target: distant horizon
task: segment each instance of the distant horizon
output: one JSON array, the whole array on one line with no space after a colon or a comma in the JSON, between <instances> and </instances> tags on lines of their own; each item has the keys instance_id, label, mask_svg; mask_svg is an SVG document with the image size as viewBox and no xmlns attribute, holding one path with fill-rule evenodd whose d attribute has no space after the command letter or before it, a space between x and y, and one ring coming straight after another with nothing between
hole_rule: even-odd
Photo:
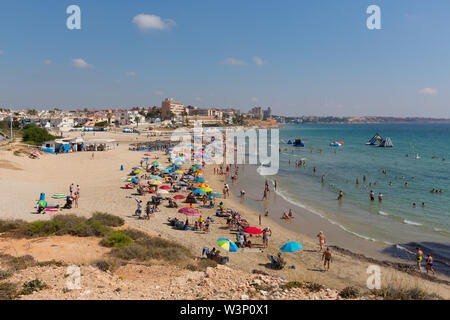
<instances>
[{"instance_id":1,"label":"distant horizon","mask_svg":"<svg viewBox=\"0 0 450 320\"><path fill-rule=\"evenodd\" d=\"M396 115L368 115L370 114L362 115L315 115L311 114L291 115L280 114L274 113L272 108L272 117L286 117L290 118L311 117L316 117L323 118L327 117L346 118L361 118L366 117L387 118L391 118L406 119L410 118L417 119L444 120L449 120L450 122L450 117L417 116L413 115L400 116ZM53 110L58 109L62 111L84 111L84 109L99 111L114 110L130 110L134 108L141 108L148 109L153 107L157 107L161 108L161 106L155 105L151 106L145 107L140 106L120 107L88 107L66 108L58 107L46 108L42 109L35 107L19 107L11 109L15 111L34 110L39 111L49 111ZM201 108L207 108L228 109L232 108L235 109L240 110L241 113L248 113L250 110L243 111L236 107L198 107ZM0 106L0 108L6 109L10 110L10 107Z\"/></svg>"}]
</instances>

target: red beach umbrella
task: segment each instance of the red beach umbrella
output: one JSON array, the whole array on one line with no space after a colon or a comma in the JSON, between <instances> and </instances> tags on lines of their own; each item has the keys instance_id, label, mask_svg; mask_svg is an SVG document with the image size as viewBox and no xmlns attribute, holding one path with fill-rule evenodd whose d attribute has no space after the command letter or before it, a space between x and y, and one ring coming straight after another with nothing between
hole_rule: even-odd
<instances>
[{"instance_id":1,"label":"red beach umbrella","mask_svg":"<svg viewBox=\"0 0 450 320\"><path fill-rule=\"evenodd\" d=\"M172 189L168 186L164 185L158 188L161 189L169 190Z\"/></svg>"},{"instance_id":2,"label":"red beach umbrella","mask_svg":"<svg viewBox=\"0 0 450 320\"><path fill-rule=\"evenodd\" d=\"M253 234L261 234L262 232L263 231L256 227L249 227L242 230L246 233Z\"/></svg>"},{"instance_id":3,"label":"red beach umbrella","mask_svg":"<svg viewBox=\"0 0 450 320\"><path fill-rule=\"evenodd\" d=\"M173 199L179 200L187 198L186 197L182 195L177 195L173 197L175 198Z\"/></svg>"}]
</instances>

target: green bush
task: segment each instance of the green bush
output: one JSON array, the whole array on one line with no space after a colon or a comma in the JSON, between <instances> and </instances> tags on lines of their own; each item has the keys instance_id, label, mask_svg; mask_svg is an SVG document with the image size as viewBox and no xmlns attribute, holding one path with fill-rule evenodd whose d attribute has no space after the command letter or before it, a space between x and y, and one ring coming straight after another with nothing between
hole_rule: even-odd
<instances>
[{"instance_id":1,"label":"green bush","mask_svg":"<svg viewBox=\"0 0 450 320\"><path fill-rule=\"evenodd\" d=\"M10 221L6 220L0 220L0 233L12 231L16 230L21 228L22 226L27 224L28 223L22 220L14 220Z\"/></svg>"},{"instance_id":2,"label":"green bush","mask_svg":"<svg viewBox=\"0 0 450 320\"><path fill-rule=\"evenodd\" d=\"M13 283L7 282L4 282L0 283L0 300L12 300L16 298L18 294L17 291L17 285Z\"/></svg>"},{"instance_id":3,"label":"green bush","mask_svg":"<svg viewBox=\"0 0 450 320\"><path fill-rule=\"evenodd\" d=\"M385 300L438 300L443 299L436 294L432 293L431 294L417 288L407 289L398 289L390 287L379 289L373 289L370 293Z\"/></svg>"},{"instance_id":4,"label":"green bush","mask_svg":"<svg viewBox=\"0 0 450 320\"><path fill-rule=\"evenodd\" d=\"M109 232L107 236L101 240L100 244L107 247L122 247L126 246L130 244L135 241L132 238L125 234L125 232L121 230L117 230Z\"/></svg>"},{"instance_id":5,"label":"green bush","mask_svg":"<svg viewBox=\"0 0 450 320\"><path fill-rule=\"evenodd\" d=\"M152 238L146 233L139 230L133 229L125 229L124 232L126 235L130 237L134 240L142 240L148 239Z\"/></svg>"},{"instance_id":6,"label":"green bush","mask_svg":"<svg viewBox=\"0 0 450 320\"><path fill-rule=\"evenodd\" d=\"M43 282L38 279L36 279L31 281L30 281L23 284L23 288L20 292L19 294L22 295L28 295L41 290L47 287L47 285Z\"/></svg>"},{"instance_id":7,"label":"green bush","mask_svg":"<svg viewBox=\"0 0 450 320\"><path fill-rule=\"evenodd\" d=\"M118 227L124 225L125 220L120 217L106 213L99 212L95 212L89 220L90 221L94 221L99 222L107 226L112 227Z\"/></svg>"},{"instance_id":8,"label":"green bush","mask_svg":"<svg viewBox=\"0 0 450 320\"><path fill-rule=\"evenodd\" d=\"M72 230L71 229L70 234L75 235L73 236L86 237L93 236L102 237L106 235L110 230L109 228L100 222L96 221L87 221L84 223L82 223L78 225Z\"/></svg>"},{"instance_id":9,"label":"green bush","mask_svg":"<svg viewBox=\"0 0 450 320\"><path fill-rule=\"evenodd\" d=\"M358 289L354 287L350 286L347 287L340 291L339 295L343 298L355 298L359 297L360 293Z\"/></svg>"},{"instance_id":10,"label":"green bush","mask_svg":"<svg viewBox=\"0 0 450 320\"><path fill-rule=\"evenodd\" d=\"M157 237L150 237L136 241L130 245L118 248L114 248L111 252L111 255L124 260L138 260L142 261L150 259L154 259L172 261L184 261L193 257L188 249L177 243Z\"/></svg>"},{"instance_id":11,"label":"green bush","mask_svg":"<svg viewBox=\"0 0 450 320\"><path fill-rule=\"evenodd\" d=\"M24 126L23 130L23 134L22 138L24 142L29 143L35 144L39 145L46 141L51 141L55 139L56 137L48 133L48 131L35 125L31 124L28 124Z\"/></svg>"}]
</instances>

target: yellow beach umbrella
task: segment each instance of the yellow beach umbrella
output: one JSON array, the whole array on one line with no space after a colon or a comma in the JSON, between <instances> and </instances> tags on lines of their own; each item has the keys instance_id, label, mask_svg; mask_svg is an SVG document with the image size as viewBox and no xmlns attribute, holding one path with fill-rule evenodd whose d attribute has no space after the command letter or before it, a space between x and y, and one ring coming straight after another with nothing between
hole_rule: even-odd
<instances>
[{"instance_id":1,"label":"yellow beach umbrella","mask_svg":"<svg viewBox=\"0 0 450 320\"><path fill-rule=\"evenodd\" d=\"M173 173L179 173L183 174L183 171L179 170L178 170Z\"/></svg>"},{"instance_id":2,"label":"yellow beach umbrella","mask_svg":"<svg viewBox=\"0 0 450 320\"><path fill-rule=\"evenodd\" d=\"M205 183L200 183L195 186L198 188L204 188L209 187L211 186Z\"/></svg>"},{"instance_id":3,"label":"yellow beach umbrella","mask_svg":"<svg viewBox=\"0 0 450 320\"><path fill-rule=\"evenodd\" d=\"M161 185L162 183L162 182L158 180L154 180L149 183L152 185Z\"/></svg>"},{"instance_id":4,"label":"yellow beach umbrella","mask_svg":"<svg viewBox=\"0 0 450 320\"><path fill-rule=\"evenodd\" d=\"M206 188L202 188L200 189L206 192L206 193L214 191L213 190L213 189L209 187L204 187Z\"/></svg>"}]
</instances>

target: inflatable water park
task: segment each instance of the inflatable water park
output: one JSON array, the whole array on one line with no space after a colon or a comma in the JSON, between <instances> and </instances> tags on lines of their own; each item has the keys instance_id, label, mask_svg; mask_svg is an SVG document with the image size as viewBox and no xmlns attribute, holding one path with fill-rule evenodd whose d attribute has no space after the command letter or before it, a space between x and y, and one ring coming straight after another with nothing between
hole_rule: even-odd
<instances>
[{"instance_id":1,"label":"inflatable water park","mask_svg":"<svg viewBox=\"0 0 450 320\"><path fill-rule=\"evenodd\" d=\"M334 141L330 143L330 146L337 147L339 147L343 145L345 143L342 141Z\"/></svg>"},{"instance_id":2,"label":"inflatable water park","mask_svg":"<svg viewBox=\"0 0 450 320\"><path fill-rule=\"evenodd\" d=\"M297 147L304 147L304 144L301 139L297 138L293 140L289 139L287 142L287 144L290 144Z\"/></svg>"},{"instance_id":3,"label":"inflatable water park","mask_svg":"<svg viewBox=\"0 0 450 320\"><path fill-rule=\"evenodd\" d=\"M388 148L393 147L393 144L391 138L388 137L384 138L377 133L365 144L368 145L373 145L379 147L383 147Z\"/></svg>"}]
</instances>

